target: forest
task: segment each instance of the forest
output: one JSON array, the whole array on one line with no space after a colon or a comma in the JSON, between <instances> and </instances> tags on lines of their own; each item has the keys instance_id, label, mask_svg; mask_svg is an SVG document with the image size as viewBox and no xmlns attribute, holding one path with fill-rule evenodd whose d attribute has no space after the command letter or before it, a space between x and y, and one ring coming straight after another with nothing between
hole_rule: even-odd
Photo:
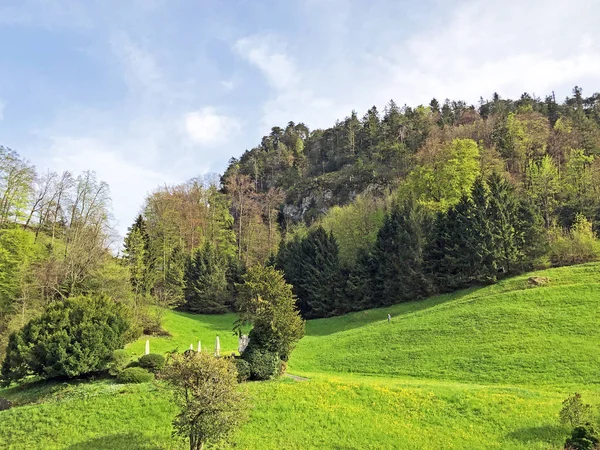
<instances>
[{"instance_id":1,"label":"forest","mask_svg":"<svg viewBox=\"0 0 600 450\"><path fill-rule=\"evenodd\" d=\"M119 251L111 217L109 187L89 171L81 174L41 172L12 149L0 146L0 357L11 334L60 299L100 293L125 306L134 324L132 336L161 333L161 317L166 307L207 315L235 311L244 275L253 266L264 265L280 269L293 289L297 306L304 318L328 317L365 309L410 301L471 286L491 284L503 278L534 269L592 261L600 258L600 245L596 234L600 228L600 93L587 97L577 86L570 97L558 102L553 93L542 99L525 93L515 101L495 95L474 105L448 100L412 107L389 102L381 112L374 106L361 117L355 111L329 128L310 130L305 124L289 122L284 128L276 127L257 146L230 160L223 175L203 175L176 185L159 187L146 198L139 211L131 211L132 223Z\"/></svg>"}]
</instances>

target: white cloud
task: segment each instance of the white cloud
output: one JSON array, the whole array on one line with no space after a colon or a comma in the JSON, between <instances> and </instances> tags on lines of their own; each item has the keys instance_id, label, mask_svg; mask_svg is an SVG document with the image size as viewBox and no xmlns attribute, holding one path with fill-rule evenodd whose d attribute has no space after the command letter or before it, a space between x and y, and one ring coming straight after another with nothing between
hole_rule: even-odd
<instances>
[{"instance_id":1,"label":"white cloud","mask_svg":"<svg viewBox=\"0 0 600 450\"><path fill-rule=\"evenodd\" d=\"M230 138L231 135L237 133L240 129L240 124L235 118L217 114L214 108L210 107L206 107L196 111L189 112L185 116L185 130L190 140L195 143L201 145L212 145L226 141Z\"/></svg>"},{"instance_id":2,"label":"white cloud","mask_svg":"<svg viewBox=\"0 0 600 450\"><path fill-rule=\"evenodd\" d=\"M236 84L235 83L233 80L224 80L220 82L221 86L227 91L230 91L234 89Z\"/></svg>"},{"instance_id":3,"label":"white cloud","mask_svg":"<svg viewBox=\"0 0 600 450\"><path fill-rule=\"evenodd\" d=\"M577 0L568 4L556 3L549 8L547 2L538 0L523 2L510 0L494 4L478 0L461 3L452 13L443 29L427 29L415 34L401 44L379 54L370 54L387 77L383 90L389 92L389 85L406 86L405 93L408 102L423 102L435 96L439 98L452 97L474 102L480 95L489 97L494 90L506 96L517 96L525 92L542 95L555 88L577 83L586 79L600 76L600 33L593 31L594 35L581 33L582 29L590 29L584 24L589 18L581 17L581 11L591 6L590 2ZM577 30L563 27L572 20L578 23ZM556 33L557 28L565 32Z\"/></svg>"},{"instance_id":4,"label":"white cloud","mask_svg":"<svg viewBox=\"0 0 600 450\"><path fill-rule=\"evenodd\" d=\"M140 92L154 94L159 93L165 90L165 86L161 70L152 53L144 49L130 38L126 33L117 33L112 36L110 41L113 52L120 60L124 70L124 77L130 89L135 92Z\"/></svg>"},{"instance_id":5,"label":"white cloud","mask_svg":"<svg viewBox=\"0 0 600 450\"><path fill-rule=\"evenodd\" d=\"M300 81L299 72L295 64L286 52L286 48L282 40L268 34L258 34L249 36L238 40L235 45L235 49L240 55L260 69L266 77L270 85L277 90L288 90L298 86Z\"/></svg>"},{"instance_id":6,"label":"white cloud","mask_svg":"<svg viewBox=\"0 0 600 450\"><path fill-rule=\"evenodd\" d=\"M546 0L488 2L483 0L466 0L451 4L440 1L436 8L430 7L426 13L413 11L401 2L374 0L365 9L362 0L344 0L343 4L305 0L304 20L312 22L315 34L296 38L291 46L272 34L251 35L238 40L233 47L239 55L260 70L272 91L263 104L263 125L268 126L280 125L290 120L303 121L311 127L329 126L350 113L353 108L362 113L372 105L380 107L391 99L411 105L429 102L434 96L441 100L448 98L476 103L480 96L489 98L494 91L512 98L526 92L542 96L553 90L565 96L576 83L588 91L599 87L592 85L600 76L600 29L594 23L600 12L600 4L587 0L548 4ZM408 17L403 26L393 26L394 17ZM576 22L578 27L564 26Z\"/></svg>"}]
</instances>

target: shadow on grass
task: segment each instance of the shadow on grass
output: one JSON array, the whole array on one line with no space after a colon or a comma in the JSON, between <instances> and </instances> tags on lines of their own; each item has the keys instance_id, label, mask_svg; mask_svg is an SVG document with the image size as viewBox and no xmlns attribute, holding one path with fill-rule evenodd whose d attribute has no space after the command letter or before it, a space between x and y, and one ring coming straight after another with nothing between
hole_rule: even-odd
<instances>
[{"instance_id":1,"label":"shadow on grass","mask_svg":"<svg viewBox=\"0 0 600 450\"><path fill-rule=\"evenodd\" d=\"M122 433L94 438L68 447L65 450L152 450L163 450L163 448L152 443L148 437L142 434L126 433Z\"/></svg>"},{"instance_id":2,"label":"shadow on grass","mask_svg":"<svg viewBox=\"0 0 600 450\"><path fill-rule=\"evenodd\" d=\"M523 428L512 432L507 435L507 438L518 440L525 443L538 442L558 444L563 443L567 436L567 434L563 426L552 425L543 425L545 426Z\"/></svg>"}]
</instances>

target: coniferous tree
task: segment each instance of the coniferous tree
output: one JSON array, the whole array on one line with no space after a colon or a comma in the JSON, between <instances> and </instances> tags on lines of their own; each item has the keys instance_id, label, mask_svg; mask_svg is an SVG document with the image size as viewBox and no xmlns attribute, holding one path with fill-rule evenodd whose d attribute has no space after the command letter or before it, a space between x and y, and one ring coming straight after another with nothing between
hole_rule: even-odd
<instances>
[{"instance_id":1,"label":"coniferous tree","mask_svg":"<svg viewBox=\"0 0 600 450\"><path fill-rule=\"evenodd\" d=\"M493 174L488 181L490 190L489 195L489 218L492 226L494 253L494 258L501 273L510 273L514 271L515 267L523 258L523 230L519 230L519 203L517 198L514 194L513 189L508 182L497 174Z\"/></svg>"},{"instance_id":2,"label":"coniferous tree","mask_svg":"<svg viewBox=\"0 0 600 450\"><path fill-rule=\"evenodd\" d=\"M124 260L129 269L130 275L130 281L134 294L144 296L148 294L152 286L152 269L149 236L147 232L144 218L140 214L136 219L134 223L129 229L124 241Z\"/></svg>"},{"instance_id":3,"label":"coniferous tree","mask_svg":"<svg viewBox=\"0 0 600 450\"><path fill-rule=\"evenodd\" d=\"M423 270L423 252L426 240L427 217L422 208L412 200L408 200L402 205L395 205L390 214L386 216L385 221L378 235L371 259L363 268L368 270L369 264L373 265L373 279L371 285L373 306L387 305L400 302L422 298L428 293L428 282Z\"/></svg>"},{"instance_id":4,"label":"coniferous tree","mask_svg":"<svg viewBox=\"0 0 600 450\"><path fill-rule=\"evenodd\" d=\"M496 278L497 269L493 251L493 234L488 215L488 197L483 180L478 179L474 184L470 197L463 196L458 204L445 214L439 214L437 219L433 238L427 252L427 266L430 277L441 291L445 291L463 288L473 284L494 282Z\"/></svg>"},{"instance_id":5,"label":"coniferous tree","mask_svg":"<svg viewBox=\"0 0 600 450\"><path fill-rule=\"evenodd\" d=\"M218 251L215 246L208 242L201 248L196 250L191 259L187 265L184 278L184 293L185 299L184 308L195 313L212 314L223 313L227 311L227 305L229 298L227 278L228 262Z\"/></svg>"},{"instance_id":6,"label":"coniferous tree","mask_svg":"<svg viewBox=\"0 0 600 450\"><path fill-rule=\"evenodd\" d=\"M300 310L304 317L308 318L323 317L342 313L345 309L343 302L343 281L342 281L338 255L339 251L334 235L326 232L321 226L310 232L300 245L299 266L301 273L299 288Z\"/></svg>"},{"instance_id":7,"label":"coniferous tree","mask_svg":"<svg viewBox=\"0 0 600 450\"><path fill-rule=\"evenodd\" d=\"M296 239L281 245L277 260L277 266L285 272L286 281L294 287L300 313L306 318L325 317L335 314L339 314L349 309L345 301L343 290L343 280L339 262L339 251L337 243L332 233L328 233L320 226L309 232L305 239Z\"/></svg>"}]
</instances>

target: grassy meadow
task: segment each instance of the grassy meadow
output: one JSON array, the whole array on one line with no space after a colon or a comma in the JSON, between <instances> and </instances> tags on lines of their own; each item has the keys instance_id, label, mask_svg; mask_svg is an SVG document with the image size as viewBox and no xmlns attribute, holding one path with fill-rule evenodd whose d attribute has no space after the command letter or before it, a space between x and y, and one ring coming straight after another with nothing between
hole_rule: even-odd
<instances>
[{"instance_id":1,"label":"grassy meadow","mask_svg":"<svg viewBox=\"0 0 600 450\"><path fill-rule=\"evenodd\" d=\"M558 425L558 414L563 398L580 391L587 402L600 405L600 263L535 272L550 279L548 286L532 287L527 282L528 275L508 279L496 285L435 297L422 301L307 322L307 335L300 341L289 363L289 372L310 378L305 382L285 378L269 382L243 384L254 406L248 423L236 434L232 448L251 449L561 449L568 430ZM109 380L90 380L68 383L43 383L0 390L0 395L20 405L0 413L0 449L183 449L186 445L172 439L170 423L175 412L168 391L158 382L139 385L118 385ZM222 352L236 351L238 339L230 332L235 315L205 316L166 311L163 324L172 336L150 338L152 352L183 350L201 339L204 349L213 351L215 335L220 335ZM131 355L142 355L145 341L145 337L129 345ZM392 314L392 322L387 324L387 313Z\"/></svg>"}]
</instances>

